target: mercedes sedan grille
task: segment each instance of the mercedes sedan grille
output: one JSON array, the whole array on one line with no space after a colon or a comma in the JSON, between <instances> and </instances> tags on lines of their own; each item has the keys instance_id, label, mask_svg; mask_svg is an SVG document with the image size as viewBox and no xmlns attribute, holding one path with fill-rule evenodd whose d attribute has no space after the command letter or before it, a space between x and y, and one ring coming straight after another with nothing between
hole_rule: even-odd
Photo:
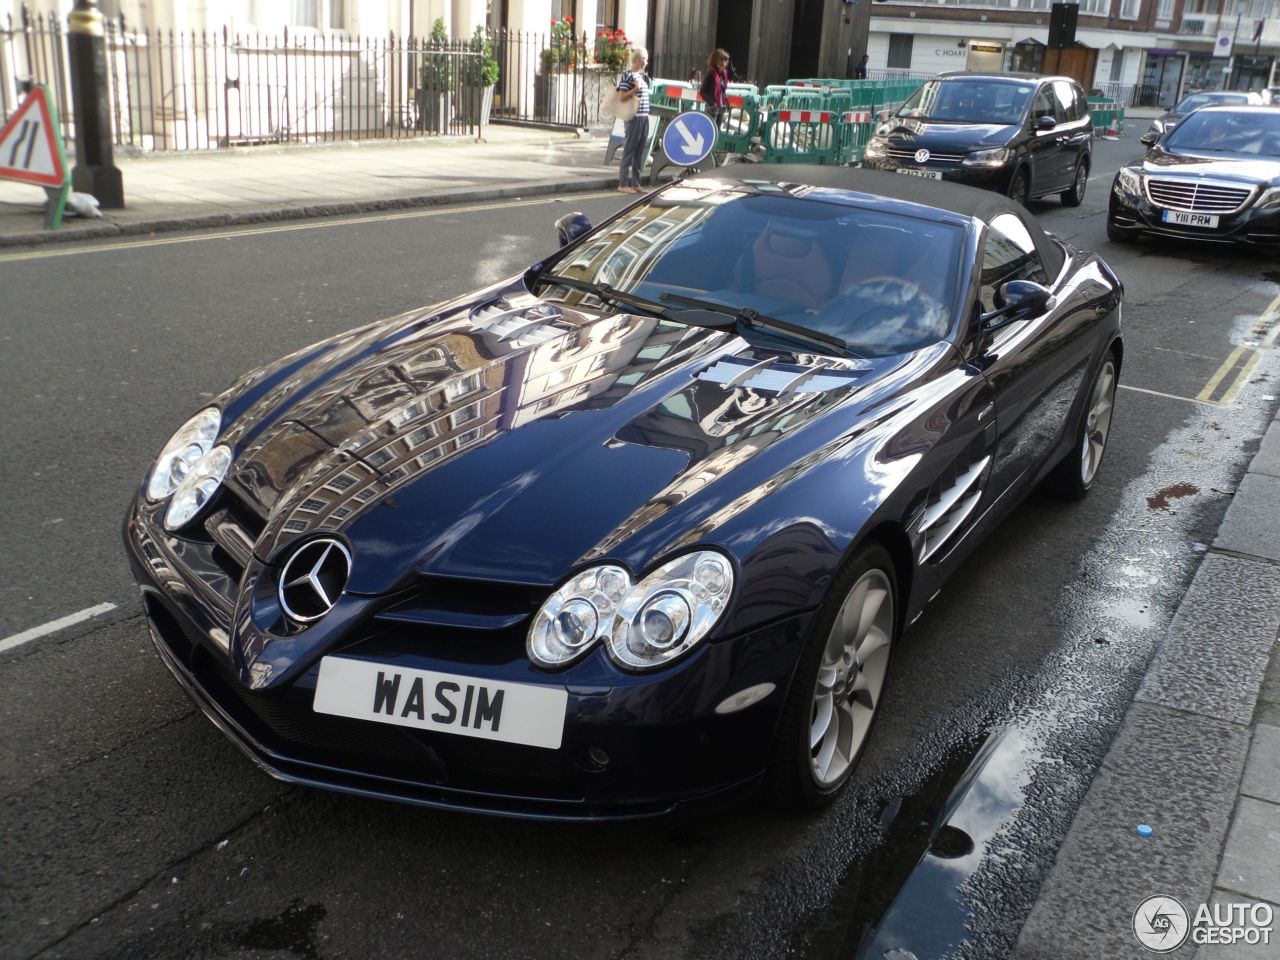
<instances>
[{"instance_id":1,"label":"mercedes sedan grille","mask_svg":"<svg viewBox=\"0 0 1280 960\"><path fill-rule=\"evenodd\" d=\"M1149 178L1146 183L1150 199L1154 204L1169 209L1188 212L1215 214L1229 214L1241 209L1249 199L1252 190L1247 187L1193 180Z\"/></svg>"}]
</instances>

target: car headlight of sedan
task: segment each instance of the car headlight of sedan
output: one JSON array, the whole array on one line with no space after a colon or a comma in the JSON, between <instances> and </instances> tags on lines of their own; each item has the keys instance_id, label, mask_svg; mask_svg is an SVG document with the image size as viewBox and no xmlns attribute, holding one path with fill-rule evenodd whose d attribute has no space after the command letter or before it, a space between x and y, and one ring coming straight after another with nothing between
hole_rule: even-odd
<instances>
[{"instance_id":1,"label":"car headlight of sedan","mask_svg":"<svg viewBox=\"0 0 1280 960\"><path fill-rule=\"evenodd\" d=\"M1125 193L1140 196L1142 192L1141 176L1135 169L1127 167L1121 167L1117 173L1116 186Z\"/></svg>"},{"instance_id":2,"label":"car headlight of sedan","mask_svg":"<svg viewBox=\"0 0 1280 960\"><path fill-rule=\"evenodd\" d=\"M164 517L164 527L169 530L175 530L190 521L216 493L224 478L232 459L229 446L221 445L214 448L193 465L174 491Z\"/></svg>"},{"instance_id":3,"label":"car headlight of sedan","mask_svg":"<svg viewBox=\"0 0 1280 960\"><path fill-rule=\"evenodd\" d=\"M979 166L998 167L1004 165L1009 158L1010 152L1008 148L996 148L973 151L967 154L961 163L967 166Z\"/></svg>"},{"instance_id":4,"label":"car headlight of sedan","mask_svg":"<svg viewBox=\"0 0 1280 960\"><path fill-rule=\"evenodd\" d=\"M882 159L888 155L888 151L887 142L874 136L867 144L864 151L864 159Z\"/></svg>"},{"instance_id":5,"label":"car headlight of sedan","mask_svg":"<svg viewBox=\"0 0 1280 960\"><path fill-rule=\"evenodd\" d=\"M1255 209L1275 209L1280 208L1280 187L1272 187L1264 191L1255 205Z\"/></svg>"},{"instance_id":6,"label":"car headlight of sedan","mask_svg":"<svg viewBox=\"0 0 1280 960\"><path fill-rule=\"evenodd\" d=\"M561 586L540 608L528 635L527 651L536 665L553 668L563 667L583 656L602 640L609 655L621 668L638 671L656 669L679 657L703 640L726 610L735 578L730 560L718 551L704 550L683 555L656 568L637 582L633 582L625 569L611 564L585 569Z\"/></svg>"},{"instance_id":7,"label":"car headlight of sedan","mask_svg":"<svg viewBox=\"0 0 1280 960\"><path fill-rule=\"evenodd\" d=\"M215 407L209 407L197 413L178 429L164 446L151 471L146 490L146 497L153 502L169 497L181 484L194 468L211 450L221 427L221 411Z\"/></svg>"}]
</instances>

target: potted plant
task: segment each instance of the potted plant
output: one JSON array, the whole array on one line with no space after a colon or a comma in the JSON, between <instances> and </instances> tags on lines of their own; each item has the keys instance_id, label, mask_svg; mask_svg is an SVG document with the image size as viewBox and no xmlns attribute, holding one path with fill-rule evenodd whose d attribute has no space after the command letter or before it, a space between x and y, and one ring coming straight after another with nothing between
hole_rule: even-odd
<instances>
[{"instance_id":1,"label":"potted plant","mask_svg":"<svg viewBox=\"0 0 1280 960\"><path fill-rule=\"evenodd\" d=\"M419 84L415 97L418 113L417 128L443 134L448 131L450 119L449 101L455 78L452 59L449 49L449 39L443 18L437 18L434 22L429 39L426 45L419 73Z\"/></svg>"},{"instance_id":2,"label":"potted plant","mask_svg":"<svg viewBox=\"0 0 1280 960\"><path fill-rule=\"evenodd\" d=\"M630 67L631 43L622 29L601 28L597 34L595 57L597 63L609 74L617 76Z\"/></svg>"},{"instance_id":3,"label":"potted plant","mask_svg":"<svg viewBox=\"0 0 1280 960\"><path fill-rule=\"evenodd\" d=\"M492 46L483 27L478 24L469 42L469 48L460 73L459 97L462 115L467 123L484 127L489 121L495 86L499 77L499 63L493 56Z\"/></svg>"}]
</instances>

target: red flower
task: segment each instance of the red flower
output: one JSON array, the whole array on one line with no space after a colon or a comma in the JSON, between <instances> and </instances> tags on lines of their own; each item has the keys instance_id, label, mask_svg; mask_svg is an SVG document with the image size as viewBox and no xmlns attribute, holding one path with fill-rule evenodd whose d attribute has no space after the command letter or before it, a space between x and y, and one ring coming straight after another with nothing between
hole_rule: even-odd
<instances>
[{"instance_id":1,"label":"red flower","mask_svg":"<svg viewBox=\"0 0 1280 960\"><path fill-rule=\"evenodd\" d=\"M558 24L558 20L554 19L550 22L553 27L557 25Z\"/></svg>"}]
</instances>

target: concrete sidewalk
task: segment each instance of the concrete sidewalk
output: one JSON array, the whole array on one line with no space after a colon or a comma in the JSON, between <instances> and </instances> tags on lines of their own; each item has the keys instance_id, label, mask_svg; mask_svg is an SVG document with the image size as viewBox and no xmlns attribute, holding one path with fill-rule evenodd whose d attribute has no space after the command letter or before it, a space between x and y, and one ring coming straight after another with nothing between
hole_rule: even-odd
<instances>
[{"instance_id":1,"label":"concrete sidewalk","mask_svg":"<svg viewBox=\"0 0 1280 960\"><path fill-rule=\"evenodd\" d=\"M1206 554L1077 813L1017 943L1016 960L1114 960L1152 956L1135 934L1137 908L1149 896L1175 897L1190 917L1173 923L1169 943L1186 933L1193 934L1167 956L1208 960L1270 960L1280 953L1280 596L1280 416L1270 423L1259 449L1236 492L1213 545ZM1224 912L1233 903L1257 910L1251 917L1272 918L1254 930L1268 929L1270 942L1197 943L1191 928L1201 903ZM1154 828L1149 838L1137 834L1139 823Z\"/></svg>"},{"instance_id":2,"label":"concrete sidewalk","mask_svg":"<svg viewBox=\"0 0 1280 960\"><path fill-rule=\"evenodd\" d=\"M309 147L238 148L213 152L116 158L123 175L126 210L106 211L99 221L67 217L58 231L43 231L44 193L39 187L0 180L0 247L349 213L563 191L601 189L617 184L617 166L604 166L606 138L580 138L574 133L496 125L487 126L483 143L470 138L429 138Z\"/></svg>"}]
</instances>

